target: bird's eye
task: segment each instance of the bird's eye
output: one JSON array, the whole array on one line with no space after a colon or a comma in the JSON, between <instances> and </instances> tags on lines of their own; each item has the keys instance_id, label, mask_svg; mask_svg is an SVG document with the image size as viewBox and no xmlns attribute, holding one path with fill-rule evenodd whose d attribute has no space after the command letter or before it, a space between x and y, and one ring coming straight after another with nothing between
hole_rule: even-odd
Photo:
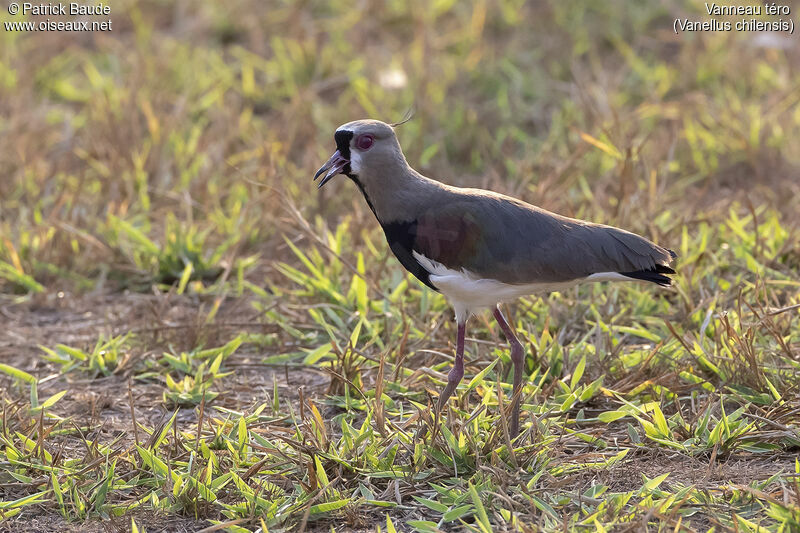
<instances>
[{"instance_id":1,"label":"bird's eye","mask_svg":"<svg viewBox=\"0 0 800 533\"><path fill-rule=\"evenodd\" d=\"M374 136L367 134L359 136L356 140L356 146L361 150L368 150L372 145L374 141Z\"/></svg>"}]
</instances>

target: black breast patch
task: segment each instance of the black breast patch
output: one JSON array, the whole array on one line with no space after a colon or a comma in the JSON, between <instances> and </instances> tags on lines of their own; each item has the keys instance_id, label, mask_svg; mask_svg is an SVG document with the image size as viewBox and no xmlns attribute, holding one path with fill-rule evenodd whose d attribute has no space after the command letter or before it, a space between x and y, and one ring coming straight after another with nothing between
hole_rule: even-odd
<instances>
[{"instance_id":1,"label":"black breast patch","mask_svg":"<svg viewBox=\"0 0 800 533\"><path fill-rule=\"evenodd\" d=\"M391 250L404 267L423 283L432 289L438 291L438 289L431 283L429 272L421 266L413 256L413 250L414 244L417 234L417 221L406 221L404 222L394 222L385 224L381 224Z\"/></svg>"}]
</instances>

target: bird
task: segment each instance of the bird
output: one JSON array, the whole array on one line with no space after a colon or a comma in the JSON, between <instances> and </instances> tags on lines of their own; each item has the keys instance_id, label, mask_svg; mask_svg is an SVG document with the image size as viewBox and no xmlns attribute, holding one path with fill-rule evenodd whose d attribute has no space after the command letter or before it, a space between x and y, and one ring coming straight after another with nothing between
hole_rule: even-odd
<instances>
[{"instance_id":1,"label":"bird","mask_svg":"<svg viewBox=\"0 0 800 533\"><path fill-rule=\"evenodd\" d=\"M512 197L488 190L457 187L426 177L412 168L405 157L395 131L397 125L371 119L361 119L343 124L334 133L336 151L313 177L320 188L341 173L355 183L384 232L389 247L403 267L429 288L444 295L453 308L457 325L455 360L436 408L437 418L464 376L464 350L467 320L475 313L490 308L509 345L514 374L508 428L512 440L519 435L521 390L526 351L500 308L500 304L513 302L520 297L562 290L581 283L605 281L640 281L668 287L675 270L670 266L678 255L643 237L619 228L562 216Z\"/></svg>"}]
</instances>

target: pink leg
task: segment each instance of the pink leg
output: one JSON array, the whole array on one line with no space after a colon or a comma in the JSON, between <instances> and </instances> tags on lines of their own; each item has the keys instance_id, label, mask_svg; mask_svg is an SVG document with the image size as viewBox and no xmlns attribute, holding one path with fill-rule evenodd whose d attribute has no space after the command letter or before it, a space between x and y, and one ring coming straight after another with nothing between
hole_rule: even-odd
<instances>
[{"instance_id":1,"label":"pink leg","mask_svg":"<svg viewBox=\"0 0 800 533\"><path fill-rule=\"evenodd\" d=\"M465 340L465 327L466 321L458 323L457 341L455 361L454 365L448 375L448 383L444 390L441 394L438 402L437 413L441 411L463 377L464 371L464 364L463 360Z\"/></svg>"},{"instance_id":2,"label":"pink leg","mask_svg":"<svg viewBox=\"0 0 800 533\"><path fill-rule=\"evenodd\" d=\"M512 328L508 323L498 306L493 314L511 347L511 359L514 367L513 386L513 397L512 410L510 418L510 435L513 440L519 433L520 413L520 402L522 379L524 369L525 353L522 345L516 336Z\"/></svg>"}]
</instances>

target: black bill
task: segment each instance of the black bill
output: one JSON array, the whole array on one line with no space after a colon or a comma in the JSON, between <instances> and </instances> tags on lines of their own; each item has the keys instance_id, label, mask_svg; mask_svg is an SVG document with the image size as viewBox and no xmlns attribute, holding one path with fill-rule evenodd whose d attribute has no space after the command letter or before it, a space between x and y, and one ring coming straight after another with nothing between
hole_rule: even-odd
<instances>
[{"instance_id":1,"label":"black bill","mask_svg":"<svg viewBox=\"0 0 800 533\"><path fill-rule=\"evenodd\" d=\"M320 188L337 174L344 173L345 169L349 164L349 159L345 158L338 149L331 157L316 173L313 180L317 180L323 173L326 173L322 180L318 183L318 188Z\"/></svg>"}]
</instances>

